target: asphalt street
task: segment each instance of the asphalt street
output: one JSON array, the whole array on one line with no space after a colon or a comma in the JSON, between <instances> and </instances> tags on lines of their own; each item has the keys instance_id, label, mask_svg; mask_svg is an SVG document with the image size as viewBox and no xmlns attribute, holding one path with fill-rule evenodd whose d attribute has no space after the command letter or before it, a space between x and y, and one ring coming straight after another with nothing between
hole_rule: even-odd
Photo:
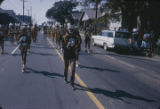
<instances>
[{"instance_id":1,"label":"asphalt street","mask_svg":"<svg viewBox=\"0 0 160 109\"><path fill-rule=\"evenodd\" d=\"M63 73L64 67L63 61L61 57L60 51L55 49L55 43L49 38L45 38L47 37L40 33L39 34L37 43L32 43L31 47L31 51L28 55L27 60L27 67L26 72L22 73L21 70L21 57L19 49L12 57L11 52L16 48L17 44L12 44L6 41L5 44L5 54L0 55L0 106L4 109L99 109L103 108L108 109L159 109L160 107L160 58L158 57L149 58L147 57L136 55L130 55L122 53L117 53L113 51L105 51L100 47L96 46L92 48L93 52L92 54L88 54L84 52L84 44L82 44L82 50L80 53L80 67L76 69L76 87L74 91L71 85L64 82L64 77Z\"/></svg>"}]
</instances>

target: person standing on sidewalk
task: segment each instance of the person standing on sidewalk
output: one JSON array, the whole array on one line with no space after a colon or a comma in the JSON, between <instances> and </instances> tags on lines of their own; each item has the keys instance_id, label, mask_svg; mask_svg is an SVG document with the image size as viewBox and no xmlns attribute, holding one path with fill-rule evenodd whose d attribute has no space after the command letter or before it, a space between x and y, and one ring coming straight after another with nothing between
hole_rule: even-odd
<instances>
[{"instance_id":1,"label":"person standing on sidewalk","mask_svg":"<svg viewBox=\"0 0 160 109\"><path fill-rule=\"evenodd\" d=\"M72 76L71 74L71 79L70 79L72 87L74 88L75 72L76 56L76 51L77 47L76 49L77 44L78 44L76 35L74 34L74 30L73 26L70 26L69 28L68 35L66 35L65 39L64 37L62 42L63 48L64 64L65 66L64 71L64 75L66 83L68 83L67 79L68 75L69 64L71 66L71 70Z\"/></svg>"},{"instance_id":2,"label":"person standing on sidewalk","mask_svg":"<svg viewBox=\"0 0 160 109\"><path fill-rule=\"evenodd\" d=\"M1 50L1 54L5 53L4 52L4 36L3 32L4 32L2 29L2 27L0 27L0 42Z\"/></svg>"},{"instance_id":3,"label":"person standing on sidewalk","mask_svg":"<svg viewBox=\"0 0 160 109\"><path fill-rule=\"evenodd\" d=\"M160 34L157 41L157 43L158 55L160 55Z\"/></svg>"}]
</instances>

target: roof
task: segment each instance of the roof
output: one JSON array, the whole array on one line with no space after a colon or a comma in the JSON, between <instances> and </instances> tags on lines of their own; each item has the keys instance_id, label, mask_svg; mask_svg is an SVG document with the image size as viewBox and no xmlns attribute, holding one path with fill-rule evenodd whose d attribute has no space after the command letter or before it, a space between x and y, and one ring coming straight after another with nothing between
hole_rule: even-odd
<instances>
[{"instance_id":1,"label":"roof","mask_svg":"<svg viewBox=\"0 0 160 109\"><path fill-rule=\"evenodd\" d=\"M0 14L2 14L8 16L8 18L11 18L13 22L14 19L14 22L18 22L18 20L14 11L12 10L5 10L1 8L0 9ZM5 16L1 17L3 19L0 19L5 21L6 19L3 17ZM10 22L10 21L9 20L9 22Z\"/></svg>"},{"instance_id":2,"label":"roof","mask_svg":"<svg viewBox=\"0 0 160 109\"><path fill-rule=\"evenodd\" d=\"M74 12L72 13L73 19L78 20L80 21L82 18L84 14L83 12Z\"/></svg>"},{"instance_id":3,"label":"roof","mask_svg":"<svg viewBox=\"0 0 160 109\"><path fill-rule=\"evenodd\" d=\"M31 16L28 16L24 15L24 22L26 23L30 23L32 21ZM18 20L22 22L23 22L23 15L17 15Z\"/></svg>"},{"instance_id":4,"label":"roof","mask_svg":"<svg viewBox=\"0 0 160 109\"><path fill-rule=\"evenodd\" d=\"M6 13L11 16L14 17L16 16L15 12L12 10L3 10L1 7L0 9L0 13Z\"/></svg>"},{"instance_id":5,"label":"roof","mask_svg":"<svg viewBox=\"0 0 160 109\"><path fill-rule=\"evenodd\" d=\"M96 15L96 10L92 9L88 9L84 10L84 12L85 13L82 20L85 21L89 20L90 19L95 19ZM98 8L97 14L97 18L102 17L102 14Z\"/></svg>"}]
</instances>

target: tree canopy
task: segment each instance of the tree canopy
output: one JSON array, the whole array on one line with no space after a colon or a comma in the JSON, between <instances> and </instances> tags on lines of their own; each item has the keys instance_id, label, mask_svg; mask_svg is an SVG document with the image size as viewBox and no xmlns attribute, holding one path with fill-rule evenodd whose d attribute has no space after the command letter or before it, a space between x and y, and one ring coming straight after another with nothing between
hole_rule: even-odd
<instances>
[{"instance_id":1,"label":"tree canopy","mask_svg":"<svg viewBox=\"0 0 160 109\"><path fill-rule=\"evenodd\" d=\"M3 1L5 0L0 0L0 5Z\"/></svg>"},{"instance_id":2,"label":"tree canopy","mask_svg":"<svg viewBox=\"0 0 160 109\"><path fill-rule=\"evenodd\" d=\"M73 20L72 15L72 11L75 6L76 8L76 4L70 1L60 1L55 3L54 3L53 7L52 7L49 9L48 10L46 13L46 17L49 19L53 19L61 23L62 24L64 24L66 19L67 20L70 22L74 21Z\"/></svg>"},{"instance_id":3,"label":"tree canopy","mask_svg":"<svg viewBox=\"0 0 160 109\"><path fill-rule=\"evenodd\" d=\"M160 1L158 0L108 0L106 6L110 8L112 13L119 12L121 12L122 20L122 27L127 28L130 30L132 30L132 28L137 27L137 17L139 17L141 23L140 28L144 30L152 30L150 29L157 31L156 29L159 27L160 27L160 24L158 24L158 19L160 19L160 15L158 15L157 11L160 10Z\"/></svg>"}]
</instances>

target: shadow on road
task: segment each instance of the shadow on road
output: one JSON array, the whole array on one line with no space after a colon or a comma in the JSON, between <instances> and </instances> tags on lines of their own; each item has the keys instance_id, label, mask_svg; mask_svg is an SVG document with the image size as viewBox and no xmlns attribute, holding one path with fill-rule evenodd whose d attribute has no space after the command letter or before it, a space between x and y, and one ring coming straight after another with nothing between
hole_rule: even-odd
<instances>
[{"instance_id":1,"label":"shadow on road","mask_svg":"<svg viewBox=\"0 0 160 109\"><path fill-rule=\"evenodd\" d=\"M96 67L92 67L81 65L80 64L80 68L91 69L91 70L104 71L116 72L120 72L120 71L109 69Z\"/></svg>"},{"instance_id":2,"label":"shadow on road","mask_svg":"<svg viewBox=\"0 0 160 109\"><path fill-rule=\"evenodd\" d=\"M33 46L32 44L31 48L35 48L44 49L53 49L55 48L45 46L41 47L43 46Z\"/></svg>"},{"instance_id":3,"label":"shadow on road","mask_svg":"<svg viewBox=\"0 0 160 109\"><path fill-rule=\"evenodd\" d=\"M121 52L109 53L106 52L106 53L93 52L92 54L97 55L107 55L119 57L123 57L126 58L139 60L143 61L147 61L151 62L149 61L156 62L148 59L144 59L145 56L143 55L138 54L134 53L130 54L125 52ZM140 57L135 57L138 56ZM116 54L115 55L115 53L116 53Z\"/></svg>"},{"instance_id":4,"label":"shadow on road","mask_svg":"<svg viewBox=\"0 0 160 109\"><path fill-rule=\"evenodd\" d=\"M25 72L26 73L30 73L41 74L48 77L52 78L59 77L63 77L65 76L58 73L51 73L47 71L39 71L29 68L27 68Z\"/></svg>"},{"instance_id":5,"label":"shadow on road","mask_svg":"<svg viewBox=\"0 0 160 109\"><path fill-rule=\"evenodd\" d=\"M30 54L32 54L44 56L58 56L54 54L41 53L39 53L31 51Z\"/></svg>"},{"instance_id":6,"label":"shadow on road","mask_svg":"<svg viewBox=\"0 0 160 109\"><path fill-rule=\"evenodd\" d=\"M150 102L154 102L156 101L152 100L139 96L134 95L122 90L117 90L113 92L114 91L110 91L99 88L87 88L82 86L78 84L75 84L75 90L89 91L90 92L97 94L102 94L107 97L111 97L111 98L123 101L130 104L129 102L124 100L123 98L127 98L137 100L144 101L150 103Z\"/></svg>"},{"instance_id":7,"label":"shadow on road","mask_svg":"<svg viewBox=\"0 0 160 109\"><path fill-rule=\"evenodd\" d=\"M10 54L6 52L5 52L1 54L0 55L12 55Z\"/></svg>"},{"instance_id":8,"label":"shadow on road","mask_svg":"<svg viewBox=\"0 0 160 109\"><path fill-rule=\"evenodd\" d=\"M17 54L13 54L12 56L21 56L21 53Z\"/></svg>"}]
</instances>

